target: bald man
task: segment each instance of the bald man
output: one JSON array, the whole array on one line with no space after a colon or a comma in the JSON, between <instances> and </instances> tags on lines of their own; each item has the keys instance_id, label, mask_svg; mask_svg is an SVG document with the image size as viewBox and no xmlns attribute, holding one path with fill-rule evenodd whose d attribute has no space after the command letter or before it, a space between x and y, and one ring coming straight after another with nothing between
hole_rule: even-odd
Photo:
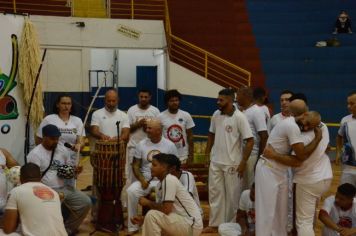
<instances>
[{"instance_id":1,"label":"bald man","mask_svg":"<svg viewBox=\"0 0 356 236\"><path fill-rule=\"evenodd\" d=\"M300 236L311 236L315 235L313 228L314 216L316 208L316 204L324 192L325 192L329 189L333 175L329 158L325 153L329 143L329 134L328 129L325 124L321 123L321 118L319 112L311 111L307 113L302 121L302 137L304 145L308 145L315 138L314 127L320 127L322 134L322 138L316 148L301 165L301 166L294 169L294 176L293 181L296 185L296 223L298 234ZM283 162L283 158L295 158L294 153L291 155L281 155L277 153L269 146L264 153L264 157L273 159L278 162Z\"/></svg>"},{"instance_id":2,"label":"bald man","mask_svg":"<svg viewBox=\"0 0 356 236\"><path fill-rule=\"evenodd\" d=\"M320 129L315 129L315 137L306 147L304 145L300 127L308 128L310 124L303 121L307 113L307 106L303 100L297 99L291 102L289 108L291 113L291 117L286 118L275 126L270 135L267 141L267 145L269 145L278 153L284 155L288 155L291 151L295 151L295 158L287 158L283 159L283 163L272 159L268 159L262 155L257 164L256 169L256 235L271 236L276 236L287 235L288 203L288 194L287 171L289 166L295 167L300 166L303 161L307 159L316 148L321 139L321 133Z\"/></svg>"},{"instance_id":3,"label":"bald man","mask_svg":"<svg viewBox=\"0 0 356 236\"><path fill-rule=\"evenodd\" d=\"M158 119L154 118L147 121L147 125L146 129L147 137L138 143L135 149L134 159L132 164L133 172L135 176L138 181L133 182L127 189L128 201L128 218L131 219L137 215L138 201L140 197L148 195L151 191L159 182L156 178L151 178L151 164L153 156L159 153L172 154L176 156L178 155L177 149L173 142L170 141L162 136L162 127L161 123ZM128 231L127 235L132 235L139 231L139 226L134 224L129 220L128 221Z\"/></svg>"},{"instance_id":4,"label":"bald man","mask_svg":"<svg viewBox=\"0 0 356 236\"><path fill-rule=\"evenodd\" d=\"M125 113L117 108L119 101L119 97L117 91L111 87L105 94L105 107L94 112L92 116L91 125L91 133L96 139L103 140L108 140L117 141L119 137L119 139L127 142L129 138L130 129L130 125L128 117ZM117 128L117 123L119 126L119 131Z\"/></svg>"}]
</instances>

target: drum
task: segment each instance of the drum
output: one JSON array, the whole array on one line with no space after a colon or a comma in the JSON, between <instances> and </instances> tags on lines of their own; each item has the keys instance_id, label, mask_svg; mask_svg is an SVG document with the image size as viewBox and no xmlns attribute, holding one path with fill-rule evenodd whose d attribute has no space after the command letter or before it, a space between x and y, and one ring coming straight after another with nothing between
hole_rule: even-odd
<instances>
[{"instance_id":1,"label":"drum","mask_svg":"<svg viewBox=\"0 0 356 236\"><path fill-rule=\"evenodd\" d=\"M117 225L123 225L123 218L122 207L120 199L121 191L125 183L124 174L125 167L126 145L124 142L98 141L95 144L95 149L92 154L90 160L93 167L93 184L97 197L98 203L97 207L96 228L100 230L115 232Z\"/></svg>"}]
</instances>

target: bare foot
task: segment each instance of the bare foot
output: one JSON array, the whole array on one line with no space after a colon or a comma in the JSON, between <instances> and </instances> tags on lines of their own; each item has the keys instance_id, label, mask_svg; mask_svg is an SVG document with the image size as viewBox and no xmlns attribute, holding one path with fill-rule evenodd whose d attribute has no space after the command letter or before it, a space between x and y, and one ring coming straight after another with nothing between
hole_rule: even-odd
<instances>
[{"instance_id":1,"label":"bare foot","mask_svg":"<svg viewBox=\"0 0 356 236\"><path fill-rule=\"evenodd\" d=\"M218 227L215 227L209 226L205 228L204 228L202 232L203 234L206 233L218 233Z\"/></svg>"}]
</instances>

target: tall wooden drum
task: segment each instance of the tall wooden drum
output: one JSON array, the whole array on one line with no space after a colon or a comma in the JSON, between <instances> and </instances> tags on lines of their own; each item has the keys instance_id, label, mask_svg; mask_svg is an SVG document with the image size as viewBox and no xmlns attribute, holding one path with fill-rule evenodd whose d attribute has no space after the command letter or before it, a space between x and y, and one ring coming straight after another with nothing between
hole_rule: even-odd
<instances>
[{"instance_id":1,"label":"tall wooden drum","mask_svg":"<svg viewBox=\"0 0 356 236\"><path fill-rule=\"evenodd\" d=\"M97 213L96 228L100 230L113 232L117 229L117 225L123 225L124 220L123 217L122 206L120 198L121 192L125 182L124 178L126 145L124 142L100 141L95 142L95 149L90 158L93 169L93 185L96 190L98 199L98 206Z\"/></svg>"}]
</instances>

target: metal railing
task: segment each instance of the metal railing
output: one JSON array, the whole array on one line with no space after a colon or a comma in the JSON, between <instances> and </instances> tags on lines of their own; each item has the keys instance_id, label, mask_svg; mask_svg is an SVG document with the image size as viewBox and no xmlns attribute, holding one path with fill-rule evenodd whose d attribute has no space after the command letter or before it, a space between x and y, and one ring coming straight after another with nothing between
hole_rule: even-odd
<instances>
[{"instance_id":1,"label":"metal railing","mask_svg":"<svg viewBox=\"0 0 356 236\"><path fill-rule=\"evenodd\" d=\"M160 19L164 20L165 31L169 55L171 60L200 75L225 87L229 87L236 88L251 85L251 73L248 71L232 63L173 34L171 28L169 10L167 0L110 0L111 14L110 14L112 18L143 19Z\"/></svg>"}]
</instances>

